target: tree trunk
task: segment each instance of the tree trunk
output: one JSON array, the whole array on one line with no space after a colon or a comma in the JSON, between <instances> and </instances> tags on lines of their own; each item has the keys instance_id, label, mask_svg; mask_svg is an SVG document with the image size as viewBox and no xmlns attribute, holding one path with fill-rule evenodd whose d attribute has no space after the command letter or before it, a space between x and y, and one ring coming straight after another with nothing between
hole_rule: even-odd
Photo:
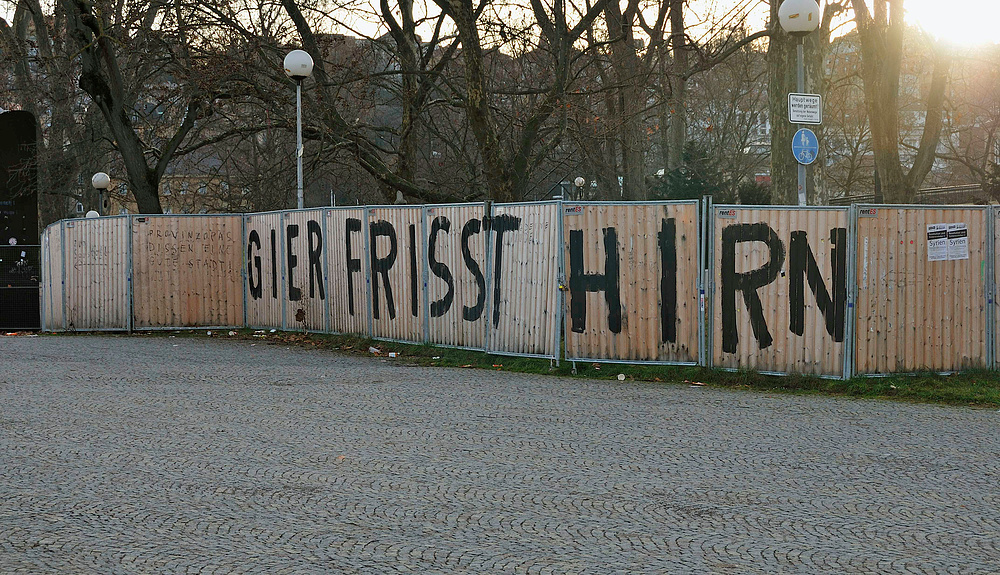
<instances>
[{"instance_id":1,"label":"tree trunk","mask_svg":"<svg viewBox=\"0 0 1000 575\"><path fill-rule=\"evenodd\" d=\"M490 198L498 202L507 202L514 201L513 183L507 171L492 112L489 106L488 90L481 41L476 23L477 17L470 0L456 0L448 3L449 13L455 23L462 45L462 56L464 61L466 87L465 96L465 108L470 126L477 141Z\"/></svg>"},{"instance_id":2,"label":"tree trunk","mask_svg":"<svg viewBox=\"0 0 1000 575\"><path fill-rule=\"evenodd\" d=\"M667 102L667 111L669 115L667 167L668 172L678 169L683 166L683 153L687 138L686 92L687 76L689 65L689 57L683 11L685 0L670 0L670 23L671 27L670 40L672 51L674 72L670 79L670 97Z\"/></svg>"},{"instance_id":3,"label":"tree trunk","mask_svg":"<svg viewBox=\"0 0 1000 575\"><path fill-rule=\"evenodd\" d=\"M646 100L644 96L645 76L642 72L643 65L636 52L635 36L633 32L634 18L638 5L634 0L630 0L624 13L617 2L609 2L605 9L609 34L615 40L610 43L611 66L618 91L617 105L619 142L621 151L621 197L626 200L643 200L648 198L645 176L645 162L646 140L643 136L643 113Z\"/></svg>"},{"instance_id":4,"label":"tree trunk","mask_svg":"<svg viewBox=\"0 0 1000 575\"><path fill-rule=\"evenodd\" d=\"M791 152L791 142L795 131L793 125L788 122L787 109L787 94L796 90L796 40L781 29L778 19L779 2L772 1L770 7L769 29L771 33L767 52L768 74L769 114L771 125L770 139L771 159L771 202L775 204L796 204L798 200L797 187L797 163Z\"/></svg>"},{"instance_id":5,"label":"tree trunk","mask_svg":"<svg viewBox=\"0 0 1000 575\"><path fill-rule=\"evenodd\" d=\"M878 176L885 201L889 203L913 203L917 190L931 169L940 137L945 88L951 60L939 52L936 55L933 77L928 97L923 132L914 164L909 171L904 171L900 158L899 99L899 86L905 28L902 0L874 0L874 16L864 0L851 0L861 44L862 65L861 72Z\"/></svg>"}]
</instances>

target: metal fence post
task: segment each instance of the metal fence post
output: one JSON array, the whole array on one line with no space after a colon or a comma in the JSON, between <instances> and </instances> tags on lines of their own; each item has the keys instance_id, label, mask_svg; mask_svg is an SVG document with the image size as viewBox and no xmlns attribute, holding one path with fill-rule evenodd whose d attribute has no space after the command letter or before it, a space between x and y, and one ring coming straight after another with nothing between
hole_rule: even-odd
<instances>
[{"instance_id":1,"label":"metal fence post","mask_svg":"<svg viewBox=\"0 0 1000 575\"><path fill-rule=\"evenodd\" d=\"M368 337L374 337L373 297L372 294L372 276L371 261L372 257L370 241L370 211L369 206L365 205L363 213L363 246L366 293L365 295L367 311Z\"/></svg>"},{"instance_id":2,"label":"metal fence post","mask_svg":"<svg viewBox=\"0 0 1000 575\"><path fill-rule=\"evenodd\" d=\"M491 353L492 330L493 286L493 256L494 252L493 227L494 207L492 201L488 200L484 202L484 208L483 227L486 233L485 244L486 242L486 303L484 312L486 320L484 323L485 328L484 349L487 353Z\"/></svg>"},{"instance_id":3,"label":"metal fence post","mask_svg":"<svg viewBox=\"0 0 1000 575\"><path fill-rule=\"evenodd\" d=\"M986 224L985 229L986 254L984 286L986 319L985 323L986 339L986 365L988 369L996 369L996 302L996 222L997 208L990 206L985 209Z\"/></svg>"},{"instance_id":4,"label":"metal fence post","mask_svg":"<svg viewBox=\"0 0 1000 575\"><path fill-rule=\"evenodd\" d=\"M422 239L421 244L423 252L421 271L421 277L423 288L423 295L422 299L423 311L423 342L427 344L430 340L430 310L429 287L429 232L427 222L429 216L427 204L421 207L421 227Z\"/></svg>"}]
</instances>

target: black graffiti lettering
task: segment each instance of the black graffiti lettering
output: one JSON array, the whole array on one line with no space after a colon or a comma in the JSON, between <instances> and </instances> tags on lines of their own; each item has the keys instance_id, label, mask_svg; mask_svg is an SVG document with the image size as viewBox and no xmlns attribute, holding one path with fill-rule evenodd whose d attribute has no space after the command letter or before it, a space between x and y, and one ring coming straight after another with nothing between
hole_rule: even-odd
<instances>
[{"instance_id":1,"label":"black graffiti lettering","mask_svg":"<svg viewBox=\"0 0 1000 575\"><path fill-rule=\"evenodd\" d=\"M661 219L661 228L658 234L658 240L661 262L660 297L661 341L675 343L677 331L677 259L676 236L676 225L674 217L667 219Z\"/></svg>"},{"instance_id":2,"label":"black graffiti lettering","mask_svg":"<svg viewBox=\"0 0 1000 575\"><path fill-rule=\"evenodd\" d=\"M496 243L494 269L493 325L495 329L499 324L500 316L500 303L501 299L500 290L502 271L503 233L511 231L517 231L520 227L521 219L517 217L507 214L492 217L492 228L496 233Z\"/></svg>"},{"instance_id":3,"label":"black graffiti lettering","mask_svg":"<svg viewBox=\"0 0 1000 575\"><path fill-rule=\"evenodd\" d=\"M293 239L298 236L299 228L298 224L290 224L286 226L286 259L287 267L288 297L289 301L297 301L301 300L301 289L294 285L294 269L297 265L297 257L293 252Z\"/></svg>"},{"instance_id":4,"label":"black graffiti lettering","mask_svg":"<svg viewBox=\"0 0 1000 575\"><path fill-rule=\"evenodd\" d=\"M738 224L725 227L722 232L721 276L722 338L723 352L736 353L739 338L736 322L736 292L741 291L749 314L752 330L760 349L768 348L773 341L767 327L757 289L774 282L784 262L785 254L784 245L773 230L766 223ZM749 272L735 273L735 246L741 242L765 242L769 249L769 261L759 268Z\"/></svg>"},{"instance_id":5,"label":"black graffiti lettering","mask_svg":"<svg viewBox=\"0 0 1000 575\"><path fill-rule=\"evenodd\" d=\"M397 257L397 238L395 229L390 222L383 220L370 223L370 247L372 276L372 312L374 320L380 319L379 289L379 276L381 277L385 290L385 297L390 319L394 319L396 314L394 301L388 273L394 264ZM388 254L381 259L377 254L377 241L378 237L388 237L390 242L390 249Z\"/></svg>"},{"instance_id":6,"label":"black graffiti lettering","mask_svg":"<svg viewBox=\"0 0 1000 575\"><path fill-rule=\"evenodd\" d=\"M322 231L319 223L313 220L307 220L308 242L309 269L310 281L310 298L315 298L315 288L318 284L319 299L325 299L324 283L321 264L321 259L323 247L323 240Z\"/></svg>"},{"instance_id":7,"label":"black graffiti lettering","mask_svg":"<svg viewBox=\"0 0 1000 575\"><path fill-rule=\"evenodd\" d=\"M278 275L277 252L276 246L277 242L276 237L276 230L271 228L270 233L271 263L272 281L272 299L278 299Z\"/></svg>"},{"instance_id":8,"label":"black graffiti lettering","mask_svg":"<svg viewBox=\"0 0 1000 575\"><path fill-rule=\"evenodd\" d=\"M445 216L438 216L432 222L428 245L428 260L431 273L445 281L448 287L448 292L440 299L430 303L430 317L440 317L449 311L454 299L454 280L451 272L447 265L438 261L435 255L438 231L450 232L451 221Z\"/></svg>"},{"instance_id":9,"label":"black graffiti lettering","mask_svg":"<svg viewBox=\"0 0 1000 575\"><path fill-rule=\"evenodd\" d=\"M409 265L411 296L411 314L414 318L418 316L418 297L419 291L418 278L416 242L416 228L415 224L409 224Z\"/></svg>"},{"instance_id":10,"label":"black graffiti lettering","mask_svg":"<svg viewBox=\"0 0 1000 575\"><path fill-rule=\"evenodd\" d=\"M584 269L584 246L582 230L570 230L570 276L569 280L570 300L571 331L581 333L586 330L587 292L604 292L606 303L608 307L608 323L610 331L614 333L621 333L621 313L618 244L616 227L603 228L603 240L605 251L605 264L604 273L586 273Z\"/></svg>"},{"instance_id":11,"label":"black graffiti lettering","mask_svg":"<svg viewBox=\"0 0 1000 575\"><path fill-rule=\"evenodd\" d=\"M464 262L467 268L474 276L478 290L477 300L473 307L463 306L463 319L472 322L477 321L481 317L485 307L486 291L486 285L485 278L477 261L473 258L469 245L469 240L471 236L481 233L481 222L477 219L472 219L466 223L462 230L461 239L461 247Z\"/></svg>"},{"instance_id":12,"label":"black graffiti lettering","mask_svg":"<svg viewBox=\"0 0 1000 575\"><path fill-rule=\"evenodd\" d=\"M354 218L348 218L346 221L345 246L346 250L347 274L348 302L348 308L351 316L355 316L354 279L354 274L361 272L361 258L352 258L352 243L351 239L352 233L360 233L362 230L362 224L360 219Z\"/></svg>"},{"instance_id":13,"label":"black graffiti lettering","mask_svg":"<svg viewBox=\"0 0 1000 575\"><path fill-rule=\"evenodd\" d=\"M262 261L259 252L261 248L260 236L256 230L251 230L249 234L247 250L247 266L250 296L254 299L262 299L262 271L261 267ZM257 254L253 253L256 248ZM256 275L253 271L256 270Z\"/></svg>"},{"instance_id":14,"label":"black graffiti lettering","mask_svg":"<svg viewBox=\"0 0 1000 575\"><path fill-rule=\"evenodd\" d=\"M831 250L830 254L832 270L833 292L832 299L827 289L814 256L808 244L806 231L796 231L791 233L789 248L789 307L790 317L789 328L792 333L802 336L804 332L805 290L804 283L807 278L809 287L815 297L817 306L824 318L827 332L838 342L842 342L844 338L846 303L847 298L846 275L847 230L843 228L835 228L830 231Z\"/></svg>"}]
</instances>

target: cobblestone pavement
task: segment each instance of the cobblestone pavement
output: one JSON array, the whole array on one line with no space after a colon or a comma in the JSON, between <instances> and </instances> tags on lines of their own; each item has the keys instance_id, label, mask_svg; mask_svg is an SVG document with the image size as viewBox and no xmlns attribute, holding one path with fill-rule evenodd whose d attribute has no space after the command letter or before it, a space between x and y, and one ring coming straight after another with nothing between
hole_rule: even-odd
<instances>
[{"instance_id":1,"label":"cobblestone pavement","mask_svg":"<svg viewBox=\"0 0 1000 575\"><path fill-rule=\"evenodd\" d=\"M1000 415L995 411L596 381L482 371L409 367L396 360L349 357L326 352L202 338L68 336L0 339L0 573L1000 573Z\"/></svg>"}]
</instances>

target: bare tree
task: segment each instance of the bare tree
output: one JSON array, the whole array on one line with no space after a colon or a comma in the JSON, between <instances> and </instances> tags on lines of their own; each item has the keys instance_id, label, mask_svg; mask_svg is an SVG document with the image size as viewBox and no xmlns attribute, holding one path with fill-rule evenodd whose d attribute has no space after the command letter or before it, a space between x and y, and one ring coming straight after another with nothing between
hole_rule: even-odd
<instances>
[{"instance_id":1,"label":"bare tree","mask_svg":"<svg viewBox=\"0 0 1000 575\"><path fill-rule=\"evenodd\" d=\"M889 203L905 203L913 201L917 190L932 168L941 132L945 92L951 60L950 55L939 45L934 51L933 71L926 99L924 124L919 144L911 168L904 170L900 154L899 112L900 108L900 75L904 57L904 37L906 29L903 0L874 0L874 10L870 10L865 0L851 0L861 44L862 56L862 75L876 164L885 199Z\"/></svg>"}]
</instances>

